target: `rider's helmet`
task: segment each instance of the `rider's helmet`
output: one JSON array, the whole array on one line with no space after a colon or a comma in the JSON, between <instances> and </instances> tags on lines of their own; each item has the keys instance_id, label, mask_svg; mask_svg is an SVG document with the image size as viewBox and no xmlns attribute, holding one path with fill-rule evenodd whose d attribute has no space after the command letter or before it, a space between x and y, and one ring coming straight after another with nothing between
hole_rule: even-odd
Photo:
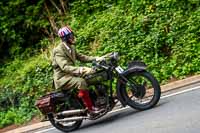
<instances>
[{"instance_id":1,"label":"rider's helmet","mask_svg":"<svg viewBox=\"0 0 200 133\"><path fill-rule=\"evenodd\" d=\"M58 30L58 36L64 41L68 42L69 40L74 38L73 33L73 32L69 26L65 26L61 28Z\"/></svg>"}]
</instances>

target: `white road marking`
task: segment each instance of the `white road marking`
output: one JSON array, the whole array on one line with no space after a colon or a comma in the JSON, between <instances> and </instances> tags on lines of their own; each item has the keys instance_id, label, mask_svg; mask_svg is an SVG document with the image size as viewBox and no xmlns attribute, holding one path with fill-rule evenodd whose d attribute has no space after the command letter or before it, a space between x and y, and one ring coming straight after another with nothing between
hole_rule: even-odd
<instances>
[{"instance_id":1,"label":"white road marking","mask_svg":"<svg viewBox=\"0 0 200 133\"><path fill-rule=\"evenodd\" d=\"M160 98L162 99L173 96L177 95L191 91L195 90L200 89L200 86L196 86L196 87L184 90L170 94L163 96Z\"/></svg>"},{"instance_id":2,"label":"white road marking","mask_svg":"<svg viewBox=\"0 0 200 133\"><path fill-rule=\"evenodd\" d=\"M173 96L177 95L191 91L193 91L199 89L200 89L200 86L196 86L196 87L184 90L170 94L162 96L161 99L163 99ZM112 111L107 114L110 114L121 111L132 107L127 106L127 107L122 108L115 110ZM56 129L53 127L52 128L46 129L36 132L34 133L43 133L48 131Z\"/></svg>"},{"instance_id":3,"label":"white road marking","mask_svg":"<svg viewBox=\"0 0 200 133\"><path fill-rule=\"evenodd\" d=\"M36 132L34 133L43 133L48 131L53 130L56 128L54 127L46 129Z\"/></svg>"}]
</instances>

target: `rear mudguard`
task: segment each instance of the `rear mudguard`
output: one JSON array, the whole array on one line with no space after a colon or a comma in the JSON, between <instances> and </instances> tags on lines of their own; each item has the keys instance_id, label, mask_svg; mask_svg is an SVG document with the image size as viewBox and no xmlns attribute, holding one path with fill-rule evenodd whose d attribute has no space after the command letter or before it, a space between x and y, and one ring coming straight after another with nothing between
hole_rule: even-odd
<instances>
[{"instance_id":1,"label":"rear mudguard","mask_svg":"<svg viewBox=\"0 0 200 133\"><path fill-rule=\"evenodd\" d=\"M116 89L118 99L124 107L127 105L127 101L125 100L123 92L123 88L124 90L125 88L121 86L124 86L126 83L123 78L124 76L125 78L128 74L132 73L136 73L138 72L145 71L146 69L146 65L142 62L137 63L139 62L131 62L133 63L129 64L128 69L123 72L124 73L121 73L117 82L117 91Z\"/></svg>"}]
</instances>

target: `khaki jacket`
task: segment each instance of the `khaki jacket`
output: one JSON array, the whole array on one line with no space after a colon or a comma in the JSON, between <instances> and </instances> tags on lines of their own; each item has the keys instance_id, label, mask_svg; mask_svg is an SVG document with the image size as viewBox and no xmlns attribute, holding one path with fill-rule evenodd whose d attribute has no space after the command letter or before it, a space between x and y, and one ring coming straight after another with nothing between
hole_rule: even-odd
<instances>
[{"instance_id":1,"label":"khaki jacket","mask_svg":"<svg viewBox=\"0 0 200 133\"><path fill-rule=\"evenodd\" d=\"M81 54L76 52L75 47L73 44L71 47L71 53L66 47L63 43L65 42L61 43L53 50L53 55L52 62L54 75L53 76L55 88L58 89L60 88L72 79L72 77L76 76L78 75L80 71L80 67L76 67L75 64L77 59L83 62L88 62L92 61L96 59L96 57L92 57Z\"/></svg>"}]
</instances>

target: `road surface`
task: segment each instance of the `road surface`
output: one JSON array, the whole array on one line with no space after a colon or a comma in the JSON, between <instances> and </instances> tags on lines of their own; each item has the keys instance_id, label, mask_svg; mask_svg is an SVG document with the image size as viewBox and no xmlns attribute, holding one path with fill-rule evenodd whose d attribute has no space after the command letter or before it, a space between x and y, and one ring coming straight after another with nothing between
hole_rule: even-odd
<instances>
[{"instance_id":1,"label":"road surface","mask_svg":"<svg viewBox=\"0 0 200 133\"><path fill-rule=\"evenodd\" d=\"M166 94L161 99L158 105L152 109L144 111L137 111L133 109L129 108L124 109L107 115L99 120L93 121L84 121L82 126L77 130L71 133L200 133L200 84L196 84L188 87L183 88L175 92L171 92ZM36 133L63 133L55 128L51 128L35 132Z\"/></svg>"}]
</instances>

